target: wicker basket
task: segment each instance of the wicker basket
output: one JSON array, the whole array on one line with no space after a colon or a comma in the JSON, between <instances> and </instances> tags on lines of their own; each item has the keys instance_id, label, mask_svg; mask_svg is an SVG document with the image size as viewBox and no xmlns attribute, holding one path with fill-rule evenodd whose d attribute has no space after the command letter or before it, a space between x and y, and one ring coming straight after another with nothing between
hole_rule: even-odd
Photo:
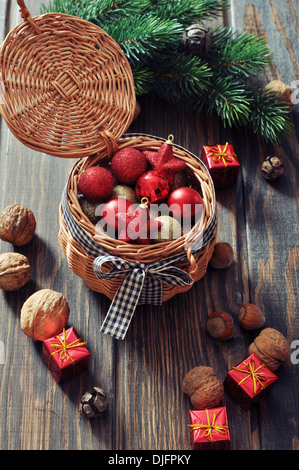
<instances>
[{"instance_id":1,"label":"wicker basket","mask_svg":"<svg viewBox=\"0 0 299 470\"><path fill-rule=\"evenodd\" d=\"M79 18L62 14L47 14L32 18L23 1L17 0L24 22L9 33L0 49L1 76L5 89L5 101L1 108L1 113L14 135L27 146L41 152L63 158L77 158L63 193L59 213L60 222L59 243L73 272L82 278L92 290L102 293L113 301L100 330L118 339L124 338L137 305L143 303L160 304L177 294L189 290L195 282L204 276L214 248L217 228L216 203L213 182L207 169L200 159L181 147L173 145L174 156L185 161L189 170L199 185L203 201L203 216L188 234L170 242L163 242L150 245L139 245L96 235L94 226L83 213L78 198L78 182L81 172L93 165L107 163L116 151L126 147L132 147L142 150L158 150L164 139L146 135L124 135L133 118L136 103L132 73L129 65L119 46L101 29Z\"/></svg>"},{"instance_id":2,"label":"wicker basket","mask_svg":"<svg viewBox=\"0 0 299 470\"><path fill-rule=\"evenodd\" d=\"M58 157L69 158L85 157L104 150L111 154L116 146L116 141L124 134L132 119L136 104L132 71L118 44L104 31L91 23L70 15L49 13L32 18L23 0L17 0L23 21L8 34L0 48L0 80L4 86L4 104L0 104L1 113L13 134L23 143L34 150Z\"/></svg>"}]
</instances>

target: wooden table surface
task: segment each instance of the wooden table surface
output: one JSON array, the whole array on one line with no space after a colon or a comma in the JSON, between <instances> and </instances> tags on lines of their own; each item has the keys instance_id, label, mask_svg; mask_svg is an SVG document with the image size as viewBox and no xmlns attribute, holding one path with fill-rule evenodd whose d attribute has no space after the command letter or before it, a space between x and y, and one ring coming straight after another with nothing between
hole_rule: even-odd
<instances>
[{"instance_id":1,"label":"wooden table surface","mask_svg":"<svg viewBox=\"0 0 299 470\"><path fill-rule=\"evenodd\" d=\"M57 236L59 231L58 208L62 192L74 162L38 153L24 146L10 133L5 122L1 119L0 162L1 187L0 210L15 202L31 207L37 221L36 236L24 248L15 248L7 242L0 241L0 253L13 250L27 255L32 267L32 280L17 292L0 292L0 338L1 342L0 387L0 450L190 450L188 423L189 398L182 391L183 376L196 365L211 365L220 379L224 380L228 370L246 357L249 345L258 332L245 332L238 326L237 311L244 302L256 303L266 314L266 327L276 328L284 334L292 346L293 356L277 372L279 379L267 397L249 411L244 411L226 394L225 399L231 432L231 449L236 450L286 450L299 449L299 368L297 347L299 338L298 292L298 158L299 108L295 106L292 116L296 129L293 135L280 146L272 146L247 133L246 129L225 129L219 119L183 110L176 106L147 97L140 99L141 113L128 130L166 137L172 132L177 143L198 155L203 144L233 142L242 168L235 186L216 191L219 222L217 239L229 242L234 250L234 263L226 270L208 269L204 278L196 283L190 291L176 296L160 306L138 306L125 341L118 341L101 334L99 330L110 304L107 298L90 290L82 279L72 273L58 244ZM25 336L20 327L20 311L25 299L41 288L50 288L63 293L69 301L71 311L69 324L74 326L87 343L92 355L89 371L57 385L42 359L40 342L35 342ZM289 84L299 78L299 0L231 0L231 7L225 19L233 27L259 33L267 38L273 55L273 63L267 72L267 80L280 79ZM88 420L77 411L81 396L92 385L100 386L105 390L109 403L109 410L100 419ZM208 313L221 309L232 314L236 323L234 339L220 342L210 337L204 328ZM21 20L15 1L0 0L0 40ZM285 168L283 176L274 183L268 183L260 174L261 163L268 154L275 154L282 158ZM32 15L39 14L41 1L27 0L26 4Z\"/></svg>"}]
</instances>

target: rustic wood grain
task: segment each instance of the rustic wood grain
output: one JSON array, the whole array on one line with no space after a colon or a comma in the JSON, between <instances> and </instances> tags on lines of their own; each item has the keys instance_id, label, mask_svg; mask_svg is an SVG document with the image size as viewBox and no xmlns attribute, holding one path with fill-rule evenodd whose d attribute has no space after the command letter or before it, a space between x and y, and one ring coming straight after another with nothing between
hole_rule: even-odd
<instances>
[{"instance_id":1,"label":"rustic wood grain","mask_svg":"<svg viewBox=\"0 0 299 470\"><path fill-rule=\"evenodd\" d=\"M267 324L282 331L290 342L299 338L298 307L298 136L299 123L297 106L292 113L297 132L279 147L268 146L243 130L228 130L214 117L207 117L149 97L140 98L141 113L129 130L165 137L172 133L176 142L199 155L203 144L232 141L241 163L240 177L234 187L217 191L218 239L232 243L235 255L234 263L227 270L216 270L209 267L206 276L188 292L178 295L161 306L138 306L125 341L117 341L98 332L109 306L108 299L89 290L83 281L71 272L58 245L58 205L73 162L43 155L26 148L15 139L1 120L0 167L2 190L0 194L0 210L12 202L19 202L33 209L37 220L37 232L31 243L18 250L29 257L33 273L31 282L16 293L3 292L0 296L0 340L5 344L5 363L0 365L0 450L145 450L173 450L190 449L188 425L189 399L182 392L182 380L187 371L197 365L211 365L222 380L231 367L246 357L248 346L257 332L243 332L237 324L237 312L242 302L253 301L266 312ZM92 355L89 371L59 385L55 383L41 357L41 345L27 338L20 329L19 316L22 304L30 294L45 286L64 293L69 301L71 310L70 322L87 342ZM278 372L279 380L267 398L249 412L243 411L229 396L225 397L231 429L232 449L299 449L298 431L299 405L297 390L299 375L299 366L288 361ZM296 47L299 11L298 2L287 0L282 11L280 1L231 0L232 7L226 21L232 26L265 35L274 53L274 65L267 70L266 79L280 78L287 82L298 79L298 47ZM80 396L92 385L103 386L109 401L109 411L100 419L89 421L77 413ZM236 325L234 339L221 343L212 339L205 331L205 321L209 312L223 309L233 315ZM269 183L260 176L260 161L271 151L284 158L285 170L283 177L274 184ZM20 19L16 2L0 0L0 29L1 39ZM39 13L40 2L27 0L26 4L32 15ZM13 249L11 245L0 241L0 252Z\"/></svg>"},{"instance_id":2,"label":"rustic wood grain","mask_svg":"<svg viewBox=\"0 0 299 470\"><path fill-rule=\"evenodd\" d=\"M253 140L244 150L243 170L244 198L244 208L246 220L246 242L248 249L248 277L250 284L250 296L253 302L260 306L266 314L266 325L278 329L291 341L298 336L298 319L295 313L298 309L298 139L296 133L280 146L268 146ZM232 23L234 27L242 26L251 32L263 35L269 43L273 56L273 63L265 75L265 80L280 79L289 84L299 78L298 65L299 58L298 19L299 15L298 2L294 1L283 2L274 0L266 2L231 1ZM298 367L290 362L278 372L280 378L274 392L263 404L259 418L259 438L261 448L274 449L298 448L296 421L291 418L298 415L298 396L295 385L298 381ZM284 161L285 171L284 176L272 185L260 178L260 164L265 156L274 153ZM292 117L298 130L298 106L295 106ZM242 134L234 135L234 142L242 142ZM288 427L288 437L283 436L282 428Z\"/></svg>"},{"instance_id":3,"label":"rustic wood grain","mask_svg":"<svg viewBox=\"0 0 299 470\"><path fill-rule=\"evenodd\" d=\"M0 324L1 338L6 348L6 357L5 364L1 366L0 398L1 402L1 421L0 440L2 449L83 449L112 448L113 432L107 432L107 428L111 429L114 418L114 411L112 406L103 419L91 423L78 413L78 407L81 396L92 385L100 385L105 389L109 402L113 403L114 387L114 349L112 343L98 334L99 327L109 305L107 300L89 291L82 280L72 274L58 245L57 237L59 228L58 211L62 191L74 162L51 157L31 151L18 142L7 129L6 123L1 121L1 168L2 188L0 200L1 209L14 202L18 202L31 208L35 214L37 225L36 235L30 244L18 250L27 256L32 266L32 281L17 293L2 293L1 298L1 311ZM54 382L41 358L41 345L33 342L22 333L19 323L20 310L26 298L37 290L46 287L63 293L69 301L71 310L69 323L76 326L80 335L88 341L88 345L93 354L89 372L67 383L57 386ZM7 16L3 16L3 24L7 24L6 32L21 20L15 2L8 2ZM39 2L27 1L26 5L33 16L39 13ZM2 241L0 245L1 252L10 251L14 247Z\"/></svg>"}]
</instances>

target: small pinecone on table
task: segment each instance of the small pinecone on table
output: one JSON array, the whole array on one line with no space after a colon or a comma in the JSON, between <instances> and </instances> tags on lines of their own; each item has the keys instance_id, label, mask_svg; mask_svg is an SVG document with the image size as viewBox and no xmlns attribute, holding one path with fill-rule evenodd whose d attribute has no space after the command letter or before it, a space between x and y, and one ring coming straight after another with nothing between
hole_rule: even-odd
<instances>
[{"instance_id":1,"label":"small pinecone on table","mask_svg":"<svg viewBox=\"0 0 299 470\"><path fill-rule=\"evenodd\" d=\"M184 34L183 32L182 46L185 51L193 54L200 57L207 55L212 46L212 40L211 36L208 31L199 24L196 23L191 25L185 29Z\"/></svg>"},{"instance_id":2,"label":"small pinecone on table","mask_svg":"<svg viewBox=\"0 0 299 470\"><path fill-rule=\"evenodd\" d=\"M80 413L84 415L88 418L96 418L100 416L107 410L108 406L108 402L104 392L101 388L97 387L93 387L82 396L79 406Z\"/></svg>"},{"instance_id":3,"label":"small pinecone on table","mask_svg":"<svg viewBox=\"0 0 299 470\"><path fill-rule=\"evenodd\" d=\"M273 181L280 177L283 174L284 170L283 164L280 159L276 156L272 155L268 156L267 156L262 165L261 169L263 177L268 180Z\"/></svg>"}]
</instances>

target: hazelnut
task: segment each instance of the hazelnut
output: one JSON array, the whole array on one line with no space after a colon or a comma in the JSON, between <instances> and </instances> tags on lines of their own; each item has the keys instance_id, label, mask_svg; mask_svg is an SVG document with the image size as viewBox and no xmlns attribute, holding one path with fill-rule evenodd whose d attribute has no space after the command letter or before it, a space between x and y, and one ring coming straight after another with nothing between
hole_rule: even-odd
<instances>
[{"instance_id":1,"label":"hazelnut","mask_svg":"<svg viewBox=\"0 0 299 470\"><path fill-rule=\"evenodd\" d=\"M216 406L222 401L224 394L224 387L222 383L215 373L212 367L204 366L199 366L190 370L185 376L183 380L183 392L188 395L193 406L198 409L212 408Z\"/></svg>"},{"instance_id":2,"label":"hazelnut","mask_svg":"<svg viewBox=\"0 0 299 470\"><path fill-rule=\"evenodd\" d=\"M79 406L79 412L88 418L95 418L101 415L107 410L108 406L108 402L104 392L101 388L97 387L92 387L92 389L84 393L82 397Z\"/></svg>"},{"instance_id":3,"label":"hazelnut","mask_svg":"<svg viewBox=\"0 0 299 470\"><path fill-rule=\"evenodd\" d=\"M206 322L206 326L207 330L212 337L220 340L224 340L229 339L233 337L234 329L234 324L233 319L231 315L225 312L221 311L217 312L210 313Z\"/></svg>"},{"instance_id":4,"label":"hazelnut","mask_svg":"<svg viewBox=\"0 0 299 470\"><path fill-rule=\"evenodd\" d=\"M247 330L251 330L255 329L260 328L265 324L265 317L262 311L258 307L251 303L247 303L242 305L239 311L238 317L240 325L243 329Z\"/></svg>"},{"instance_id":5,"label":"hazelnut","mask_svg":"<svg viewBox=\"0 0 299 470\"><path fill-rule=\"evenodd\" d=\"M18 204L13 204L6 207L0 215L0 236L1 240L11 243L16 246L21 246L25 245L30 242L33 237L35 233L36 225L36 221L33 212L25 206Z\"/></svg>"},{"instance_id":6,"label":"hazelnut","mask_svg":"<svg viewBox=\"0 0 299 470\"><path fill-rule=\"evenodd\" d=\"M19 289L25 285L31 278L31 268L27 257L21 254L13 252L9 253L4 253L0 255L0 289L7 291L14 291Z\"/></svg>"},{"instance_id":7,"label":"hazelnut","mask_svg":"<svg viewBox=\"0 0 299 470\"><path fill-rule=\"evenodd\" d=\"M229 267L231 264L233 260L234 255L233 250L230 244L226 242L219 242L215 244L215 245L213 253L209 263L212 267L219 269L223 269Z\"/></svg>"},{"instance_id":8,"label":"hazelnut","mask_svg":"<svg viewBox=\"0 0 299 470\"><path fill-rule=\"evenodd\" d=\"M25 302L21 310L20 325L24 333L31 338L42 341L56 335L60 334L64 327L66 326L69 316L70 309L67 301L61 293L48 289L42 289L30 296Z\"/></svg>"},{"instance_id":9,"label":"hazelnut","mask_svg":"<svg viewBox=\"0 0 299 470\"><path fill-rule=\"evenodd\" d=\"M250 345L248 350L249 354L254 353L271 371L275 371L280 366L290 357L291 352L289 344L283 334L277 330L273 328L264 328L260 333Z\"/></svg>"}]
</instances>

